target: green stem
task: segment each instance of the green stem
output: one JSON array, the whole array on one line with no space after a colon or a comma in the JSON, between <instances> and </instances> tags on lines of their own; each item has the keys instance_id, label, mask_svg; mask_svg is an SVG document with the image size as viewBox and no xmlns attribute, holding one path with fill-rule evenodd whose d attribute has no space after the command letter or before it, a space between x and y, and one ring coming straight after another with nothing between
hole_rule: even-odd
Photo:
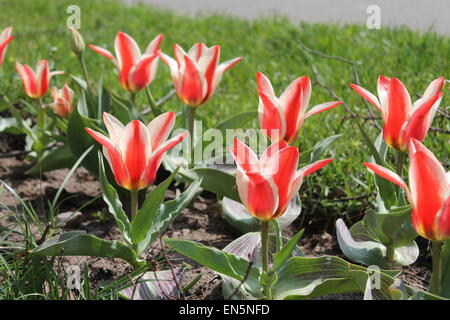
<instances>
[{"instance_id":1,"label":"green stem","mask_svg":"<svg viewBox=\"0 0 450 320\"><path fill-rule=\"evenodd\" d=\"M88 95L89 94L92 101L94 101L93 96L94 98L94 94L92 88L91 88L87 70L87 68L82 55L80 55L79 58L80 63L84 79L85 80L88 91Z\"/></svg>"},{"instance_id":2,"label":"green stem","mask_svg":"<svg viewBox=\"0 0 450 320\"><path fill-rule=\"evenodd\" d=\"M401 151L397 151L396 168L396 172L398 176L402 177L403 172L403 168L405 160L405 153ZM400 204L400 198L401 188L399 187L397 187L397 194L398 204Z\"/></svg>"},{"instance_id":3,"label":"green stem","mask_svg":"<svg viewBox=\"0 0 450 320\"><path fill-rule=\"evenodd\" d=\"M441 259L443 242L439 241L432 241L432 274L429 291L434 294L440 296L442 293L442 266Z\"/></svg>"},{"instance_id":4,"label":"green stem","mask_svg":"<svg viewBox=\"0 0 450 320\"><path fill-rule=\"evenodd\" d=\"M195 147L194 138L194 128L195 116L196 108L194 107L189 107L188 105L188 127L190 138L190 148L191 156L190 167L193 167L194 165L194 145Z\"/></svg>"},{"instance_id":5,"label":"green stem","mask_svg":"<svg viewBox=\"0 0 450 320\"><path fill-rule=\"evenodd\" d=\"M149 104L151 108L152 112L156 118L158 116L162 113L161 112L155 100L154 99L148 86L146 88L146 92Z\"/></svg>"},{"instance_id":6,"label":"green stem","mask_svg":"<svg viewBox=\"0 0 450 320\"><path fill-rule=\"evenodd\" d=\"M137 108L136 103L136 94L134 92L130 92L130 99L135 107Z\"/></svg>"},{"instance_id":7,"label":"green stem","mask_svg":"<svg viewBox=\"0 0 450 320\"><path fill-rule=\"evenodd\" d=\"M132 190L130 191L131 201L130 199L131 207L131 219L133 220L135 217L138 211L138 201L139 191L137 190Z\"/></svg>"},{"instance_id":8,"label":"green stem","mask_svg":"<svg viewBox=\"0 0 450 320\"><path fill-rule=\"evenodd\" d=\"M262 266L263 272L265 272L267 276L269 273L269 222L267 221L261 221L261 235L262 257ZM265 296L267 300L272 300L271 285L269 284L264 284L263 291Z\"/></svg>"},{"instance_id":9,"label":"green stem","mask_svg":"<svg viewBox=\"0 0 450 320\"><path fill-rule=\"evenodd\" d=\"M396 263L394 259L395 253L395 248L392 246L386 246L386 258L389 262L390 264L390 268L391 268L395 267Z\"/></svg>"}]
</instances>

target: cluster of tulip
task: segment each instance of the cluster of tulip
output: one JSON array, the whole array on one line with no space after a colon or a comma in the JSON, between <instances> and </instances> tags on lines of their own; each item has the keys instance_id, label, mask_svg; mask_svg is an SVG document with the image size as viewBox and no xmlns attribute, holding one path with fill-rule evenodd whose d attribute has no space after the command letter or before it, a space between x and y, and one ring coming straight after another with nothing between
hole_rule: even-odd
<instances>
[{"instance_id":1,"label":"cluster of tulip","mask_svg":"<svg viewBox=\"0 0 450 320\"><path fill-rule=\"evenodd\" d=\"M270 146L259 156L242 141L236 138L229 150L236 164L235 174L226 194L218 191L218 185L227 183L229 175L206 167L172 168L172 176L154 189L139 209L138 192L156 182L158 169L164 161L165 153L188 137L194 147L194 122L196 109L206 103L217 89L224 72L237 64L242 58L236 58L219 64L221 47L217 45L209 48L203 43L196 44L187 52L175 43L173 58L159 50L164 35L155 36L143 54L134 39L122 32L118 33L114 41L115 55L100 46L88 45L92 50L109 59L118 70L120 84L130 95L130 102L111 95L109 108L101 106L103 92L96 98L84 64L85 43L78 31L72 28L71 35L73 51L80 60L84 80L73 77L81 91L77 108L74 104L74 93L66 83L62 89L52 88L53 103L48 105L59 118L49 125L44 120L45 105L39 100L47 94L51 77L63 72L50 70L47 60L39 60L35 71L17 61L16 66L27 96L38 101L38 139L41 145L38 161L45 160L42 137L56 128L69 136L66 142L72 158L91 163L84 166L100 177L104 197L124 236L125 242L119 245L120 253L112 253L117 244L104 245L111 251L103 252L86 249L86 241L105 241L86 234L72 233L37 247L31 252L43 255L59 255L61 247L72 241L72 251L64 250L65 255L79 255L118 256L138 267L144 263L139 257L149 245L193 198L200 188L215 191L220 196L232 194L235 186L240 200L246 211L260 221L261 234L246 233L222 251L184 240L167 239L166 243L173 249L222 274L224 278L224 291L246 297L267 298L305 297L334 290L341 292L354 290L362 284L366 291L369 279L357 275L365 272L363 267L347 264L335 257L303 258L296 244L301 232L290 240L282 237L278 221L288 210L289 205L297 195L305 177L329 164L333 159L312 159L299 169L300 159L299 149L294 145L304 121L311 116L338 106L340 101L326 102L308 109L312 86L308 76L296 78L278 98L269 79L259 71L255 76L259 98L258 117L261 132L271 140ZM410 207L405 203L401 191L376 178L381 203L375 221L395 216L398 221L397 208L407 206L407 214L401 214L400 230L411 221L418 234L433 242L433 261L434 270L430 292L439 295L450 294L444 286L442 243L450 238L450 185L448 176L439 161L422 143L426 136L442 97L443 77L434 80L416 102L412 103L405 86L397 79L380 76L378 80L378 97L357 85L350 85L355 91L381 111L384 124L382 138L373 144L368 138L367 144L374 155L372 161L364 164L371 171L404 189ZM174 112L162 112L150 93L149 86L156 76L159 58L168 65L176 93L185 106L186 132L168 139L177 119ZM129 191L131 200L130 221L123 210L116 189L108 183L101 153L98 167L86 155L92 150L93 140L80 147L82 141L70 142L70 135L81 137L87 133L101 145L117 185ZM398 247L411 245L416 235L411 239L399 241L400 245L379 240L376 244L388 267L392 267L399 259ZM196 180L179 198L163 205L164 193L174 178L187 182ZM145 90L155 118L146 126L143 122L142 114L136 113L135 95ZM368 265L372 258L364 260L356 255L342 228L342 222L338 222L338 235L343 252L352 260ZM0 34L0 66L12 38L10 26ZM385 167L386 144L398 153L396 173ZM409 150L409 188L402 178L404 155ZM393 290L395 276L388 270L381 274ZM330 279L341 279L334 289L328 286ZM363 229L370 233L372 225L364 220ZM328 268L327 275L317 275L317 270ZM363 247L366 257L374 253ZM311 283L313 273L319 280ZM253 255L259 247L261 255ZM109 136L101 128L103 124ZM395 203L390 200L395 195Z\"/></svg>"}]
</instances>

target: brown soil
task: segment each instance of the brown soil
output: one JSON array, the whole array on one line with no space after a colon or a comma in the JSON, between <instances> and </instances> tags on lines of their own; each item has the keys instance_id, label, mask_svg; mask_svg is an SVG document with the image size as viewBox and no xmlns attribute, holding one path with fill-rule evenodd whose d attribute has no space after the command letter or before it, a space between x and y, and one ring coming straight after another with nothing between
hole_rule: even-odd
<instances>
[{"instance_id":1,"label":"brown soil","mask_svg":"<svg viewBox=\"0 0 450 320\"><path fill-rule=\"evenodd\" d=\"M241 235L227 224L223 218L220 207L215 199L208 193L197 199L190 208L184 209L167 231L165 236L193 240L221 249ZM13 157L0 158L0 179L13 188L25 201L29 201L39 213L47 199L52 199L69 170L57 170L45 173L40 177L28 176L23 173L30 167L30 163L21 155ZM120 232L112 219L108 216L103 199L98 199L83 209L80 218L62 229L79 229L106 239L120 239ZM297 220L285 234L289 236L295 231L305 227L305 234L300 242L301 248L307 256L317 256L326 254L339 256L344 258L338 247L335 236L322 231L326 221L318 220L303 227ZM99 183L85 169L78 169L70 179L60 199L64 199L59 212L74 211L100 193ZM209 270L175 253L169 255L177 259L177 265L183 261L188 263L193 267L185 274L182 285L186 285L201 273L201 279L188 293L186 298L195 300L214 299L223 299L220 278ZM129 265L118 259L106 259L86 257L65 257L62 263L66 266L73 264L81 266L87 263L90 271L91 284L95 286L100 282L116 279L130 271ZM430 258L425 243L418 243L421 247L421 256L413 267L404 268L403 277L408 284L423 289L430 276ZM24 148L24 138L0 133L0 155ZM16 210L17 201L13 195L5 190L0 193L0 202L12 210ZM7 209L0 207L0 226L8 226L12 221ZM321 299L363 299L360 294L322 296ZM160 253L160 245L158 241L148 252L148 260ZM12 237L10 241L22 241L20 237ZM173 192L167 196L173 197ZM162 269L167 266L161 265Z\"/></svg>"}]
</instances>

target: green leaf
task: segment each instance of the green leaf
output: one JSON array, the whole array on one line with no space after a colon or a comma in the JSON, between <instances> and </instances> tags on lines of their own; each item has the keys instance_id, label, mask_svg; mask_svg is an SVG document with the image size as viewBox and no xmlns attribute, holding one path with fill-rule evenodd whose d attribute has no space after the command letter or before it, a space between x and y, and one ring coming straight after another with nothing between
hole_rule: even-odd
<instances>
[{"instance_id":1,"label":"green leaf","mask_svg":"<svg viewBox=\"0 0 450 320\"><path fill-rule=\"evenodd\" d=\"M441 283L442 287L442 296L450 299L450 240L446 240L448 241L445 241L442 250L441 258L442 268L442 279Z\"/></svg>"},{"instance_id":2,"label":"green leaf","mask_svg":"<svg viewBox=\"0 0 450 320\"><path fill-rule=\"evenodd\" d=\"M214 271L242 282L248 292L249 292L255 297L262 297L261 290L259 283L260 271L258 268L252 267L251 268L246 279L243 279L249 268L249 262L244 259L217 249L213 247L209 247L202 244L191 241L178 239L165 239L165 243L172 249L185 256L209 268Z\"/></svg>"},{"instance_id":3,"label":"green leaf","mask_svg":"<svg viewBox=\"0 0 450 320\"><path fill-rule=\"evenodd\" d=\"M146 250L149 245L155 241L157 237L165 231L172 221L176 218L183 208L189 205L196 196L200 191L201 180L199 180L194 182L182 193L174 199L166 202L161 205L156 216L154 216L152 223L146 234L145 239L139 242L137 246L137 251L139 255Z\"/></svg>"},{"instance_id":4,"label":"green leaf","mask_svg":"<svg viewBox=\"0 0 450 320\"><path fill-rule=\"evenodd\" d=\"M250 214L245 206L240 202L224 197L222 200L222 209L225 220L233 227L243 233L245 233L259 230L260 226L259 220ZM277 218L279 224L282 229L286 228L301 214L301 202L299 194L296 194L293 199L289 203L285 213L281 217Z\"/></svg>"},{"instance_id":5,"label":"green leaf","mask_svg":"<svg viewBox=\"0 0 450 320\"><path fill-rule=\"evenodd\" d=\"M41 161L34 165L33 167L26 171L26 174L33 175L40 174L38 173L45 172L55 170L57 169L70 168L73 166L76 160L70 150L69 146L64 145L58 147L54 149L45 154Z\"/></svg>"},{"instance_id":6,"label":"green leaf","mask_svg":"<svg viewBox=\"0 0 450 320\"><path fill-rule=\"evenodd\" d=\"M216 128L224 133L225 133L227 129L234 129L242 127L244 124L253 119L257 118L259 112L255 111L248 111L233 116L223 121L216 126Z\"/></svg>"},{"instance_id":7,"label":"green leaf","mask_svg":"<svg viewBox=\"0 0 450 320\"><path fill-rule=\"evenodd\" d=\"M115 240L111 241L104 240L94 236L85 233L85 231L70 231L56 236L46 241L39 246L31 250L31 254L43 256L90 256L97 257L120 258L130 263L134 268L146 263L138 259L136 252L121 242Z\"/></svg>"},{"instance_id":8,"label":"green leaf","mask_svg":"<svg viewBox=\"0 0 450 320\"><path fill-rule=\"evenodd\" d=\"M302 229L284 245L280 251L272 255L273 260L272 271L276 271L290 258L293 251L296 247L296 245L298 241L303 234L304 233L304 229Z\"/></svg>"},{"instance_id":9,"label":"green leaf","mask_svg":"<svg viewBox=\"0 0 450 320\"><path fill-rule=\"evenodd\" d=\"M164 199L166 191L172 182L178 171L179 170L175 170L165 181L160 184L153 190L147 196L142 206L137 213L133 220L131 224L131 241L135 247L146 238L146 236L151 226L161 204Z\"/></svg>"},{"instance_id":10,"label":"green leaf","mask_svg":"<svg viewBox=\"0 0 450 320\"><path fill-rule=\"evenodd\" d=\"M412 225L411 216L411 205L404 206L395 208L391 208L388 213L378 213L373 210L367 210L363 219L363 223L372 239L379 241L385 246L390 245L396 247L407 246L411 244L414 240L418 236Z\"/></svg>"},{"instance_id":11,"label":"green leaf","mask_svg":"<svg viewBox=\"0 0 450 320\"><path fill-rule=\"evenodd\" d=\"M236 201L241 201L237 190L236 183L236 178L232 175L216 169L206 168L197 168L192 170L198 178L195 179L202 179L202 188L218 195L226 197Z\"/></svg>"},{"instance_id":12,"label":"green leaf","mask_svg":"<svg viewBox=\"0 0 450 320\"><path fill-rule=\"evenodd\" d=\"M78 159L87 149L93 145L96 147L84 160L82 164L89 172L95 176L98 176L99 172L98 167L98 159L95 151L99 149L98 144L94 140L85 130L86 127L92 128L97 130L94 120L83 116L79 114L78 108L74 108L70 115L67 131L67 139L69 147L75 159Z\"/></svg>"},{"instance_id":13,"label":"green leaf","mask_svg":"<svg viewBox=\"0 0 450 320\"><path fill-rule=\"evenodd\" d=\"M382 244L373 240L369 235L363 224L359 222L352 227L352 234L347 228L342 219L338 219L336 222L336 232L339 245L344 255L352 261L363 264L368 266L373 265L377 265L381 268L389 268L390 263L386 258L386 247ZM414 263L418 256L419 252L417 245L414 241L411 245L400 247L395 249L394 259L397 265L402 266L406 266ZM359 236L356 240L353 237Z\"/></svg>"},{"instance_id":14,"label":"green leaf","mask_svg":"<svg viewBox=\"0 0 450 320\"><path fill-rule=\"evenodd\" d=\"M130 111L131 105L127 106L119 97L113 94L111 97L111 107L113 111L113 115L121 122L124 124L126 124L133 120Z\"/></svg>"},{"instance_id":15,"label":"green leaf","mask_svg":"<svg viewBox=\"0 0 450 320\"><path fill-rule=\"evenodd\" d=\"M131 239L130 235L131 229L131 225L127 216L122 207L122 204L116 191L112 185L108 181L105 172L102 153L98 150L99 176L101 186L103 199L107 203L109 211L113 216L124 238L127 243L131 244Z\"/></svg>"},{"instance_id":16,"label":"green leaf","mask_svg":"<svg viewBox=\"0 0 450 320\"><path fill-rule=\"evenodd\" d=\"M141 276L137 276L138 283L133 282L133 285L120 291L120 295L129 300L167 300L180 298L180 291L176 283L181 283L183 276L183 268L177 268L173 270L150 271Z\"/></svg>"}]
</instances>

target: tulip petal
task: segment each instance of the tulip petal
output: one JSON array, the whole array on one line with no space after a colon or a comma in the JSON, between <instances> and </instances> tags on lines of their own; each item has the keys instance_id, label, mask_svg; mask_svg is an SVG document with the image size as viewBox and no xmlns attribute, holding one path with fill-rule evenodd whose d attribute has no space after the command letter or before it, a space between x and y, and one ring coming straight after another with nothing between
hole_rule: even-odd
<instances>
[{"instance_id":1,"label":"tulip petal","mask_svg":"<svg viewBox=\"0 0 450 320\"><path fill-rule=\"evenodd\" d=\"M133 120L124 128L120 142L120 149L122 153L125 165L129 174L131 187L134 191L140 188L139 182L142 175L147 166L151 152L150 139L146 126L141 122L137 120Z\"/></svg>"},{"instance_id":2,"label":"tulip petal","mask_svg":"<svg viewBox=\"0 0 450 320\"><path fill-rule=\"evenodd\" d=\"M408 114L411 108L411 102L409 94L406 88L401 81L396 78L391 78L388 94L388 99L387 112L385 121L385 125L383 130L385 139L388 144L395 147L400 139L400 132L406 120L407 120Z\"/></svg>"},{"instance_id":3,"label":"tulip petal","mask_svg":"<svg viewBox=\"0 0 450 320\"><path fill-rule=\"evenodd\" d=\"M272 140L279 140L283 139L286 133L286 122L283 111L278 102L269 96L262 92L259 92L260 101L259 102L258 112L258 116L260 127L267 136Z\"/></svg>"},{"instance_id":4,"label":"tulip petal","mask_svg":"<svg viewBox=\"0 0 450 320\"><path fill-rule=\"evenodd\" d=\"M160 48L160 46L164 37L163 34L159 34L153 39L147 47L145 51L145 54L148 55L156 55Z\"/></svg>"},{"instance_id":5,"label":"tulip petal","mask_svg":"<svg viewBox=\"0 0 450 320\"><path fill-rule=\"evenodd\" d=\"M280 150L288 147L288 145L284 140L280 140L270 145L262 154L260 158L260 162L261 168L264 168L268 163L271 157Z\"/></svg>"},{"instance_id":6,"label":"tulip petal","mask_svg":"<svg viewBox=\"0 0 450 320\"><path fill-rule=\"evenodd\" d=\"M435 222L435 230L434 239L438 241L445 241L449 239L450 239L450 197L449 195L444 203L443 207L440 212L436 215Z\"/></svg>"},{"instance_id":7,"label":"tulip petal","mask_svg":"<svg viewBox=\"0 0 450 320\"><path fill-rule=\"evenodd\" d=\"M311 94L311 85L309 77L304 76L297 79L290 83L279 98L279 104L283 110L286 121L286 128L285 139L289 142L293 141L297 136L300 125L301 126L307 106L308 106Z\"/></svg>"},{"instance_id":8,"label":"tulip petal","mask_svg":"<svg viewBox=\"0 0 450 320\"><path fill-rule=\"evenodd\" d=\"M204 54L207 49L208 51L208 47L205 44L201 43L197 43L191 47L187 53L188 56L193 60L197 62L199 62L199 61Z\"/></svg>"},{"instance_id":9,"label":"tulip petal","mask_svg":"<svg viewBox=\"0 0 450 320\"><path fill-rule=\"evenodd\" d=\"M47 92L50 79L48 61L44 60L40 60L37 64L36 69L36 76L38 83L38 91L40 95L40 96L44 96Z\"/></svg>"},{"instance_id":10,"label":"tulip petal","mask_svg":"<svg viewBox=\"0 0 450 320\"><path fill-rule=\"evenodd\" d=\"M387 113L388 99L389 90L391 79L382 75L380 75L378 79L377 86L378 97L379 97L381 111L385 114Z\"/></svg>"},{"instance_id":11,"label":"tulip petal","mask_svg":"<svg viewBox=\"0 0 450 320\"><path fill-rule=\"evenodd\" d=\"M257 84L258 88L258 91L262 92L266 95L272 98L275 97L275 94L272 86L270 81L263 73L259 72L257 72L256 75Z\"/></svg>"},{"instance_id":12,"label":"tulip petal","mask_svg":"<svg viewBox=\"0 0 450 320\"><path fill-rule=\"evenodd\" d=\"M411 196L413 208L413 224L417 232L424 237L431 240L435 240L435 229L436 216L444 208L444 201L446 201L450 190L445 170L433 154L416 139L411 139L409 148L410 150L410 160L409 181L411 192Z\"/></svg>"},{"instance_id":13,"label":"tulip petal","mask_svg":"<svg viewBox=\"0 0 450 320\"><path fill-rule=\"evenodd\" d=\"M119 32L116 37L114 43L118 66L120 70L119 78L122 84L126 83L129 77L129 73L131 69L139 60L141 56L140 50L137 44L134 39L127 34L123 32Z\"/></svg>"},{"instance_id":14,"label":"tulip petal","mask_svg":"<svg viewBox=\"0 0 450 320\"><path fill-rule=\"evenodd\" d=\"M182 77L179 90L179 95L183 102L189 105L194 106L201 104L206 93L207 88L205 85L205 81L194 62L186 55L184 57L185 69L182 73Z\"/></svg>"},{"instance_id":15,"label":"tulip petal","mask_svg":"<svg viewBox=\"0 0 450 320\"><path fill-rule=\"evenodd\" d=\"M176 145L184 139L187 133L182 134L170 139L158 147L151 155L147 166L142 174L140 181L142 188L147 186L152 183L153 183L156 178L156 174L161 163L165 153Z\"/></svg>"},{"instance_id":16,"label":"tulip petal","mask_svg":"<svg viewBox=\"0 0 450 320\"><path fill-rule=\"evenodd\" d=\"M419 105L411 116L405 127L403 140L408 142L410 138L414 138L420 141L424 140L426 135L429 128L428 123L429 123L428 118L429 118L431 109L437 105L438 107L440 103L435 103L441 100L443 94L442 92L426 100L420 105Z\"/></svg>"},{"instance_id":17,"label":"tulip petal","mask_svg":"<svg viewBox=\"0 0 450 320\"><path fill-rule=\"evenodd\" d=\"M152 68L157 66L153 64L154 60L158 60L159 57L157 55L147 56L144 55L138 63L130 70L128 82L132 92L138 91L144 88L151 83L152 79L152 75L156 74L154 69L153 71Z\"/></svg>"},{"instance_id":18,"label":"tulip petal","mask_svg":"<svg viewBox=\"0 0 450 320\"><path fill-rule=\"evenodd\" d=\"M179 68L178 64L176 60L160 51L158 53L162 61L168 65L169 67L173 82L174 82L175 88L178 92L177 86L178 87L179 72Z\"/></svg>"},{"instance_id":19,"label":"tulip petal","mask_svg":"<svg viewBox=\"0 0 450 320\"><path fill-rule=\"evenodd\" d=\"M373 105L383 112L379 101L377 97L367 90L358 85L354 84L350 84L350 87L356 91L359 94L366 100Z\"/></svg>"},{"instance_id":20,"label":"tulip petal","mask_svg":"<svg viewBox=\"0 0 450 320\"><path fill-rule=\"evenodd\" d=\"M207 101L213 92L213 84L215 72L220 56L220 46L214 46L208 49L205 49L203 54L199 60L199 70L204 74L208 89L205 97L203 103Z\"/></svg>"},{"instance_id":21,"label":"tulip petal","mask_svg":"<svg viewBox=\"0 0 450 320\"><path fill-rule=\"evenodd\" d=\"M16 63L16 68L19 75L22 81L25 91L29 96L34 98L38 97L38 85L35 73L34 72L28 65L22 65L21 63L17 62Z\"/></svg>"},{"instance_id":22,"label":"tulip petal","mask_svg":"<svg viewBox=\"0 0 450 320\"><path fill-rule=\"evenodd\" d=\"M0 40L0 67L3 63L5 54L6 54L6 49L9 44L13 39L15 37L11 36L10 37L4 40Z\"/></svg>"},{"instance_id":23,"label":"tulip petal","mask_svg":"<svg viewBox=\"0 0 450 320\"><path fill-rule=\"evenodd\" d=\"M421 98L415 101L414 103L414 107L416 107L420 105L426 100L438 94L441 90L445 81L445 77L439 77L431 82L424 92L424 93Z\"/></svg>"},{"instance_id":24,"label":"tulip petal","mask_svg":"<svg viewBox=\"0 0 450 320\"><path fill-rule=\"evenodd\" d=\"M254 172L245 174L249 179L245 181L247 188L246 190L247 194L247 207L250 213L259 219L265 221L270 220L278 207L278 192L277 187L270 176L264 176L259 173Z\"/></svg>"},{"instance_id":25,"label":"tulip petal","mask_svg":"<svg viewBox=\"0 0 450 320\"><path fill-rule=\"evenodd\" d=\"M406 191L408 199L411 199L410 190L407 185L406 183L399 175L392 171L384 167L374 163L370 163L366 162L363 164L370 170L379 176L385 179L390 181L395 184L399 186Z\"/></svg>"},{"instance_id":26,"label":"tulip petal","mask_svg":"<svg viewBox=\"0 0 450 320\"><path fill-rule=\"evenodd\" d=\"M184 56L188 55L187 54L183 48L177 44L175 42L174 47L174 55L176 60L178 64L178 67L181 68L181 67L184 63Z\"/></svg>"},{"instance_id":27,"label":"tulip petal","mask_svg":"<svg viewBox=\"0 0 450 320\"><path fill-rule=\"evenodd\" d=\"M103 48L90 44L89 45L89 46L92 50L109 59L118 67L118 64L116 59L112 54L111 52Z\"/></svg>"},{"instance_id":28,"label":"tulip petal","mask_svg":"<svg viewBox=\"0 0 450 320\"><path fill-rule=\"evenodd\" d=\"M217 66L214 77L213 84L212 88L213 87L212 91L214 92L219 84L222 78L224 72L229 69L236 65L237 63L243 59L243 57L239 57L227 61L222 63Z\"/></svg>"},{"instance_id":29,"label":"tulip petal","mask_svg":"<svg viewBox=\"0 0 450 320\"><path fill-rule=\"evenodd\" d=\"M239 169L239 167L245 172L256 171L260 171L260 166L258 158L256 155L246 144L235 138L233 144L233 148L230 148L230 151Z\"/></svg>"},{"instance_id":30,"label":"tulip petal","mask_svg":"<svg viewBox=\"0 0 450 320\"><path fill-rule=\"evenodd\" d=\"M343 103L339 101L335 101L333 102L326 102L315 106L311 108L309 112L306 113L304 117L305 119L312 115L322 112L340 105Z\"/></svg>"},{"instance_id":31,"label":"tulip petal","mask_svg":"<svg viewBox=\"0 0 450 320\"><path fill-rule=\"evenodd\" d=\"M175 117L176 119L175 113L171 112L167 112L160 115L151 121L147 126L150 138L151 138L151 144L152 152L154 152L160 145L166 141L175 123Z\"/></svg>"},{"instance_id":32,"label":"tulip petal","mask_svg":"<svg viewBox=\"0 0 450 320\"><path fill-rule=\"evenodd\" d=\"M103 121L107 129L110 139L117 149L119 147L121 138L123 134L124 129L124 125L116 118L110 114L105 112L103 112Z\"/></svg>"},{"instance_id":33,"label":"tulip petal","mask_svg":"<svg viewBox=\"0 0 450 320\"><path fill-rule=\"evenodd\" d=\"M102 134L95 131L89 128L84 129L98 142L104 147L104 153L110 165L115 177L117 183L121 186L125 188L129 188L129 178L127 170L123 161L122 156L120 152L114 145L112 141L107 137Z\"/></svg>"},{"instance_id":34,"label":"tulip petal","mask_svg":"<svg viewBox=\"0 0 450 320\"><path fill-rule=\"evenodd\" d=\"M288 197L290 193L291 182L297 168L299 159L299 152L297 148L292 146L290 146L280 150L272 155L266 165L261 169L265 174L271 176L278 190L278 194L279 200L277 213L284 212L290 199Z\"/></svg>"},{"instance_id":35,"label":"tulip petal","mask_svg":"<svg viewBox=\"0 0 450 320\"><path fill-rule=\"evenodd\" d=\"M302 174L303 177L305 177L324 167L334 160L331 158L330 158L328 159L319 160L304 167L299 170L299 174Z\"/></svg>"}]
</instances>

